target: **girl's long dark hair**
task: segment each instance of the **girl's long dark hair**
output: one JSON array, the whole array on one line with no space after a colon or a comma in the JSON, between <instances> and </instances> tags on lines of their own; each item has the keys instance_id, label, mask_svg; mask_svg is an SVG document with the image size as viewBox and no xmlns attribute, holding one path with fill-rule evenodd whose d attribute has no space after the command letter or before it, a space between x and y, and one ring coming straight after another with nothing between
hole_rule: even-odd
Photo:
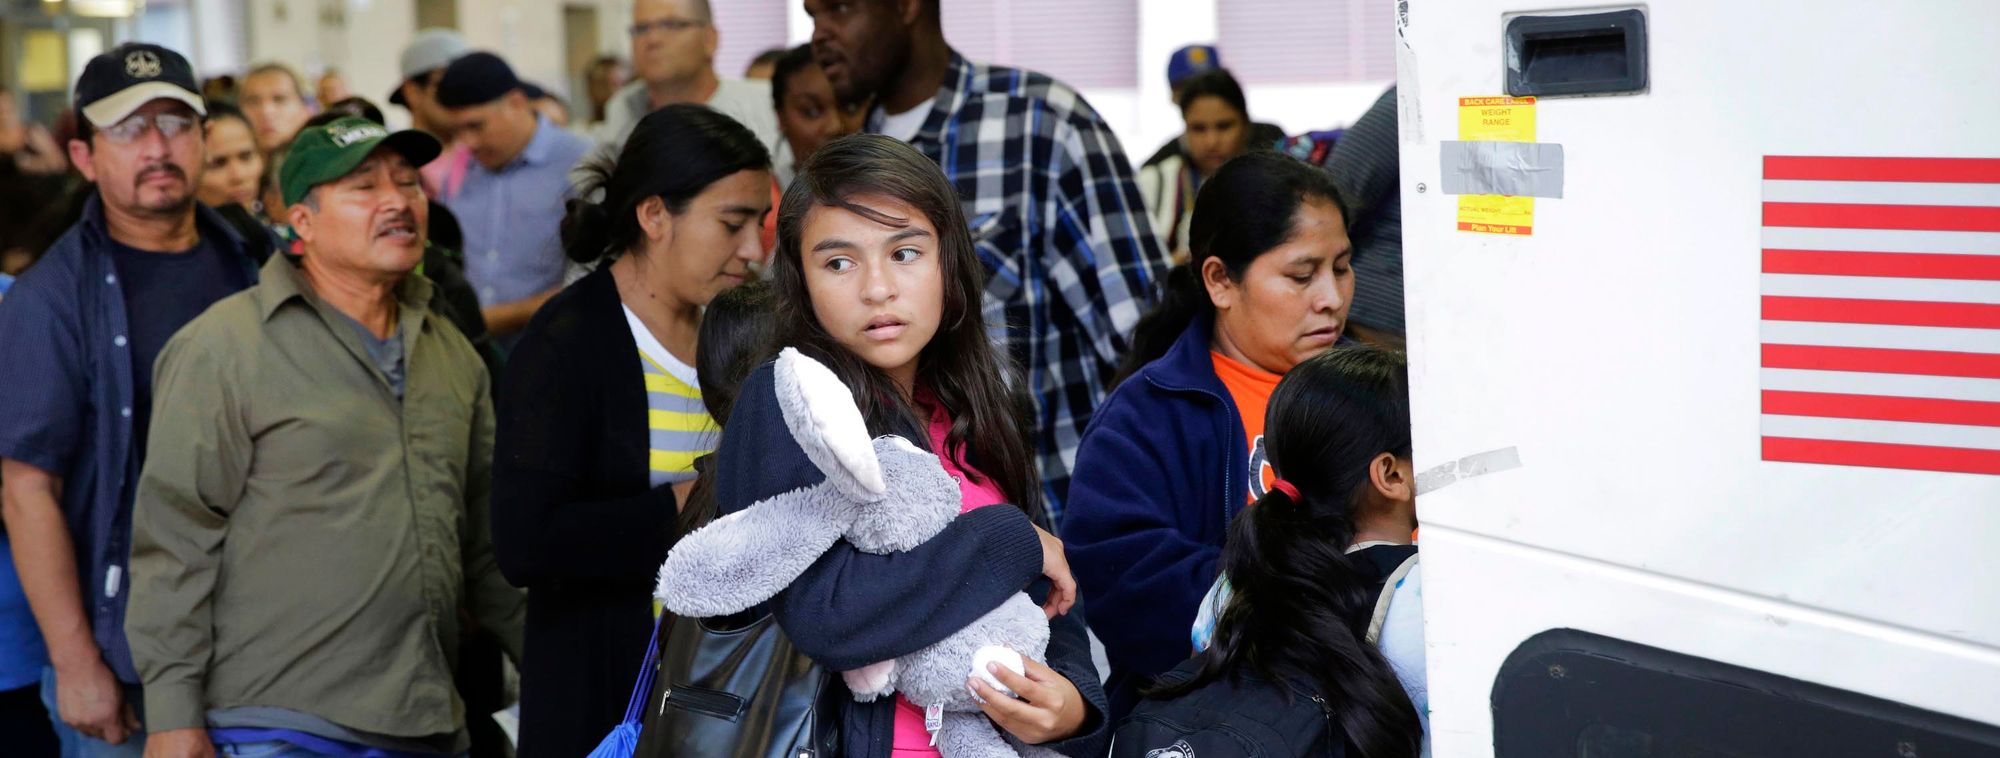
<instances>
[{"instance_id":1,"label":"girl's long dark hair","mask_svg":"<svg viewBox=\"0 0 2000 758\"><path fill-rule=\"evenodd\" d=\"M1165 355L1189 325L1216 312L1199 274L1207 258L1220 258L1231 280L1238 281L1253 260L1291 238L1299 208L1308 201L1332 203L1347 222L1347 210L1329 173L1272 150L1254 150L1225 163L1199 190L1189 226L1191 260L1169 270L1162 299L1135 327L1130 348L1112 382L1114 387L1146 364Z\"/></svg>"},{"instance_id":2,"label":"girl's long dark hair","mask_svg":"<svg viewBox=\"0 0 2000 758\"><path fill-rule=\"evenodd\" d=\"M888 376L841 346L818 321L806 286L801 237L807 215L817 208L841 208L888 227L901 228L911 223L853 202L857 194L880 194L907 203L928 219L938 232L944 304L937 333L919 354L916 386L928 391L953 419L946 446L995 482L1010 501L1039 519L1041 492L1018 400L1003 377L1013 370L993 348L981 311L984 272L975 254L958 195L934 163L903 142L879 135L859 134L835 139L808 159L781 199L773 282L778 292L779 345L791 346L827 365L852 391L872 434L899 434L928 449L928 423Z\"/></svg>"},{"instance_id":3,"label":"girl's long dark hair","mask_svg":"<svg viewBox=\"0 0 2000 758\"><path fill-rule=\"evenodd\" d=\"M640 120L613 162L593 158L580 169L584 175L578 193L587 198L602 189L602 200L571 199L567 204L568 211L560 226L563 249L570 259L587 264L637 248L644 235L635 211L647 199L660 196L670 213L680 214L687 204L713 183L740 171L771 168L769 151L750 130L734 120L701 104L673 104L653 111Z\"/></svg>"},{"instance_id":4,"label":"girl's long dark hair","mask_svg":"<svg viewBox=\"0 0 2000 758\"><path fill-rule=\"evenodd\" d=\"M1379 587L1345 554L1355 535L1353 516L1371 486L1368 468L1382 452L1408 457L1411 446L1407 367L1402 354L1373 347L1339 347L1304 361L1287 373L1270 397L1264 434L1275 472L1299 491L1298 501L1275 488L1234 519L1220 565L1233 591L1218 619L1210 648L1201 653L1199 673L1189 682L1147 693L1155 697L1174 697L1221 678L1253 672L1273 683L1289 682L1316 688L1343 729L1347 740L1363 758L1403 758L1419 754L1422 732L1415 709L1386 659L1365 637Z\"/></svg>"},{"instance_id":5,"label":"girl's long dark hair","mask_svg":"<svg viewBox=\"0 0 2000 758\"><path fill-rule=\"evenodd\" d=\"M699 329L696 352L696 372L703 405L719 428L726 425L740 388L757 367L770 358L777 329L777 296L770 282L754 281L723 291L706 306ZM681 532L686 533L711 521L716 509L710 455L697 460L697 480L680 512Z\"/></svg>"},{"instance_id":6,"label":"girl's long dark hair","mask_svg":"<svg viewBox=\"0 0 2000 758\"><path fill-rule=\"evenodd\" d=\"M696 347L696 372L704 406L718 425L726 423L740 387L755 369L774 354L773 342L777 329L776 314L778 303L776 292L769 282L754 281L722 291L704 310Z\"/></svg>"}]
</instances>

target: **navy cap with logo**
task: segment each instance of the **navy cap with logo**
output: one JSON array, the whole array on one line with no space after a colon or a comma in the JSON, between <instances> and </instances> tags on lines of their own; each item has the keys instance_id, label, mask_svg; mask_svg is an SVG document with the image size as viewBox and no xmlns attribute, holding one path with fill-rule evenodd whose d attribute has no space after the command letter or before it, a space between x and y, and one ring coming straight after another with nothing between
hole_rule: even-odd
<instances>
[{"instance_id":1,"label":"navy cap with logo","mask_svg":"<svg viewBox=\"0 0 2000 758\"><path fill-rule=\"evenodd\" d=\"M185 103L198 114L206 115L205 106L190 64L183 56L165 47L144 43L125 43L94 57L87 63L76 84L75 101L79 112L94 126L102 128L120 122L151 100L168 99Z\"/></svg>"},{"instance_id":2,"label":"navy cap with logo","mask_svg":"<svg viewBox=\"0 0 2000 758\"><path fill-rule=\"evenodd\" d=\"M1222 67L1218 49L1211 45L1198 44L1185 46L1177 50L1170 59L1168 69L1168 78L1170 85L1177 85L1184 80L1196 74Z\"/></svg>"},{"instance_id":3,"label":"navy cap with logo","mask_svg":"<svg viewBox=\"0 0 2000 758\"><path fill-rule=\"evenodd\" d=\"M512 91L522 89L524 85L507 63L497 55L487 52L473 52L457 58L447 66L436 87L436 99L439 105L448 108L459 108L480 105L494 101Z\"/></svg>"}]
</instances>

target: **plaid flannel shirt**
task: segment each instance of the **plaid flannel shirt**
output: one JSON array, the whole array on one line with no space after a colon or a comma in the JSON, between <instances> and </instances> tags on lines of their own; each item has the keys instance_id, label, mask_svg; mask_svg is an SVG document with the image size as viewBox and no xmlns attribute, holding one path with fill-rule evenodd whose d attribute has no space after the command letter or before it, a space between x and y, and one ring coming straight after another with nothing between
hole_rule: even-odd
<instances>
[{"instance_id":1,"label":"plaid flannel shirt","mask_svg":"<svg viewBox=\"0 0 2000 758\"><path fill-rule=\"evenodd\" d=\"M1128 344L1129 335L1142 314L1156 301L1169 261L1149 223L1130 165L1112 130L1074 89L1036 72L970 63L954 51L931 112L910 144L939 164L960 194L977 251L988 275L984 315L995 337L1026 372L1029 392L1035 401L1037 450L1050 519L1059 519L1078 445ZM868 131L882 129L880 109L870 116Z\"/></svg>"}]
</instances>

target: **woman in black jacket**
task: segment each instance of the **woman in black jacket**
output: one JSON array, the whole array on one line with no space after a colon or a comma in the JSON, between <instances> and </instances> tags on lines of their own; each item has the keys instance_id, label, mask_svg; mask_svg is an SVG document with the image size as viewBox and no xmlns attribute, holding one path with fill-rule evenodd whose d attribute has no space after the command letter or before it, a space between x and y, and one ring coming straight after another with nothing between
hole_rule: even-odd
<instances>
[{"instance_id":1,"label":"woman in black jacket","mask_svg":"<svg viewBox=\"0 0 2000 758\"><path fill-rule=\"evenodd\" d=\"M674 104L643 118L613 165L589 166L603 202L574 201L562 227L565 250L573 260L604 263L541 307L511 354L499 394L494 476L494 543L501 568L510 581L529 590L519 749L524 758L584 756L620 721L653 620L651 596L656 573L676 535L677 509L694 477L692 460L715 446L715 431L702 408L692 366L701 308L721 290L743 281L762 257L758 222L771 205L769 152L747 128L703 106Z\"/></svg>"}]
</instances>

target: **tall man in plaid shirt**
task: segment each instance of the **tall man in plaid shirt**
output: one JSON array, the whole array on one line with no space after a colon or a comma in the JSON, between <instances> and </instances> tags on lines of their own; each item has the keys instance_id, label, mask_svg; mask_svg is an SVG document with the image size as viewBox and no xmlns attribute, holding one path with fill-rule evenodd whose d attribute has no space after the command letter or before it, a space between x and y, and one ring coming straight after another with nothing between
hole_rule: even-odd
<instances>
[{"instance_id":1,"label":"tall man in plaid shirt","mask_svg":"<svg viewBox=\"0 0 2000 758\"><path fill-rule=\"evenodd\" d=\"M1072 88L1036 72L970 63L949 47L943 36L938 0L805 0L805 9L814 19L813 50L837 95L845 102L875 101L865 129L904 139L940 164L961 195L978 252L988 271L986 319L1004 334L1011 355L1026 369L1028 389L1035 400L1037 445L1051 519L1060 516L1077 447L1126 347L1130 331L1155 300L1169 262L1150 226L1128 160L1108 125Z\"/></svg>"}]
</instances>

